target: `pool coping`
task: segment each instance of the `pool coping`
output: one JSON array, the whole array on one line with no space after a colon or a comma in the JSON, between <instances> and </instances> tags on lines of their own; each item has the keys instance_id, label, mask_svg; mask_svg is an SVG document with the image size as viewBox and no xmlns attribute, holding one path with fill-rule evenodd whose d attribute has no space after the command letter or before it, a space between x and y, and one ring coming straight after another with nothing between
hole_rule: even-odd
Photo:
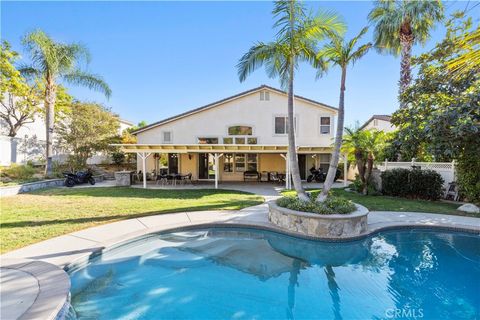
<instances>
[{"instance_id":1,"label":"pool coping","mask_svg":"<svg viewBox=\"0 0 480 320\"><path fill-rule=\"evenodd\" d=\"M235 211L206 211L174 213L149 216L125 220L86 229L43 241L5 254L0 256L0 268L17 268L21 271L29 266L33 267L38 265L38 274L34 272L39 284L39 291L34 303L19 319L54 319L68 300L70 289L70 278L66 272L74 266L87 262L103 252L140 237L155 234L197 229L218 227L227 228L247 228L274 232L305 239L332 242L348 242L362 239L382 231L399 229L437 229L464 232L480 235L480 218L424 213L402 212L370 212L367 232L355 236L336 239L304 235L282 229L274 225L268 221L268 208L266 202L264 204ZM381 219L377 219L376 215L385 216ZM48 306L44 301L48 296ZM43 268L51 273L42 272ZM40 311L43 317L38 317ZM59 252L63 249L68 251Z\"/></svg>"}]
</instances>

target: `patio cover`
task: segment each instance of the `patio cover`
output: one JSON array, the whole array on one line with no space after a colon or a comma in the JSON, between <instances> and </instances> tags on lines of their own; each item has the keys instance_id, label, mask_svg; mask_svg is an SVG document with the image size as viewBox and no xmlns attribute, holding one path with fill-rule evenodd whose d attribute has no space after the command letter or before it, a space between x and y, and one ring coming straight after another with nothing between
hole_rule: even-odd
<instances>
[{"instance_id":1,"label":"patio cover","mask_svg":"<svg viewBox=\"0 0 480 320\"><path fill-rule=\"evenodd\" d=\"M146 159L153 153L214 153L215 181L215 188L218 188L218 163L219 159L225 153L262 153L279 154L286 160L286 188L291 189L290 168L287 154L288 152L288 145L263 145L257 144L253 145L243 144L111 144L111 146L120 147L121 151L127 153L136 153L142 159L143 187L147 189L146 180ZM307 146L297 146L297 154L313 154L329 152L333 152L333 147ZM344 175L347 176L347 166L344 166ZM346 154L343 159L346 161ZM346 178L343 183L346 185Z\"/></svg>"}]
</instances>

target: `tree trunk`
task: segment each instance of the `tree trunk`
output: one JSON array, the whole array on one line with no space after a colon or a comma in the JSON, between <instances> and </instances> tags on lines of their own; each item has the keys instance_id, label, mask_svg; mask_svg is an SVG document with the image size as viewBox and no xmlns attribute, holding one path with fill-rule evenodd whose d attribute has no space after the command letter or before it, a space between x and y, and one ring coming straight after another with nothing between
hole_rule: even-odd
<instances>
[{"instance_id":1,"label":"tree trunk","mask_svg":"<svg viewBox=\"0 0 480 320\"><path fill-rule=\"evenodd\" d=\"M54 117L55 111L54 109L56 97L56 89L55 84L51 81L47 81L45 98L46 118L46 164L45 173L47 177L52 175L53 171L53 163L52 159L53 155L53 145L54 123Z\"/></svg>"},{"instance_id":2,"label":"tree trunk","mask_svg":"<svg viewBox=\"0 0 480 320\"><path fill-rule=\"evenodd\" d=\"M401 56L400 84L399 91L399 96L400 106L402 109L405 105L402 101L402 96L406 88L410 85L412 77L411 74L411 55L412 47L414 39L412 33L404 33L400 32Z\"/></svg>"},{"instance_id":3,"label":"tree trunk","mask_svg":"<svg viewBox=\"0 0 480 320\"><path fill-rule=\"evenodd\" d=\"M337 126L335 139L334 146L334 151L330 163L329 168L325 182L322 191L316 199L319 203L325 201L332 186L334 182L338 165L340 153L340 149L342 144L343 133L344 119L344 100L346 76L346 66L342 67L341 84L340 90L339 105Z\"/></svg>"},{"instance_id":4,"label":"tree trunk","mask_svg":"<svg viewBox=\"0 0 480 320\"><path fill-rule=\"evenodd\" d=\"M364 195L367 195L368 193L368 185L373 167L373 165L374 159L372 154L370 152L367 159L367 165L365 173L363 189L362 191Z\"/></svg>"},{"instance_id":5,"label":"tree trunk","mask_svg":"<svg viewBox=\"0 0 480 320\"><path fill-rule=\"evenodd\" d=\"M293 184L299 198L304 201L309 201L309 198L306 194L303 188L301 180L297 153L296 148L295 135L295 131L293 105L294 101L293 88L293 64L291 64L290 69L290 76L288 88L288 152L290 167L290 171L292 178Z\"/></svg>"}]
</instances>

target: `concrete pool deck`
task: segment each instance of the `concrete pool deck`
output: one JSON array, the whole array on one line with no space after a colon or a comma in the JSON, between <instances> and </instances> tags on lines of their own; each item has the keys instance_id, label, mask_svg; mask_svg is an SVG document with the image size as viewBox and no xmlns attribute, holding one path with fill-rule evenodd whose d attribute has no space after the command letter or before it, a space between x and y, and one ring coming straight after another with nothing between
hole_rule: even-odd
<instances>
[{"instance_id":1,"label":"concrete pool deck","mask_svg":"<svg viewBox=\"0 0 480 320\"><path fill-rule=\"evenodd\" d=\"M186 228L222 226L231 227L248 227L264 229L286 233L268 221L268 208L266 203L236 211L208 211L186 212L156 215L126 220L94 227L46 240L5 254L0 256L1 265L0 290L2 304L0 310L0 319L53 319L68 298L70 284L69 277L62 269L73 263L84 260L114 245L148 234ZM480 234L480 218L425 213L374 211L369 214L367 231L362 237L386 229L412 227L432 228L439 227L448 229L474 232ZM266 201L275 198L274 194L264 194Z\"/></svg>"}]
</instances>

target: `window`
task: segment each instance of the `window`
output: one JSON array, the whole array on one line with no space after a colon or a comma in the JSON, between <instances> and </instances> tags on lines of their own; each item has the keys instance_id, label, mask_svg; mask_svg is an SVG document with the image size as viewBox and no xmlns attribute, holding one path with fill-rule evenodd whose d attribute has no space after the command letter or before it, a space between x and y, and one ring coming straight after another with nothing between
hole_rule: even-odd
<instances>
[{"instance_id":1,"label":"window","mask_svg":"<svg viewBox=\"0 0 480 320\"><path fill-rule=\"evenodd\" d=\"M257 138L249 138L251 137L247 138L247 144L257 144Z\"/></svg>"},{"instance_id":2,"label":"window","mask_svg":"<svg viewBox=\"0 0 480 320\"><path fill-rule=\"evenodd\" d=\"M237 137L236 139L235 137L235 144L245 144L245 138L243 137L239 138L241 137Z\"/></svg>"},{"instance_id":3,"label":"window","mask_svg":"<svg viewBox=\"0 0 480 320\"><path fill-rule=\"evenodd\" d=\"M282 116L276 116L275 119L275 134L287 134L288 132L288 117ZM294 119L294 125L296 128L296 116Z\"/></svg>"},{"instance_id":4,"label":"window","mask_svg":"<svg viewBox=\"0 0 480 320\"><path fill-rule=\"evenodd\" d=\"M261 91L260 94L260 100L263 101L267 101L271 100L269 98L269 92L265 90L263 91Z\"/></svg>"},{"instance_id":5,"label":"window","mask_svg":"<svg viewBox=\"0 0 480 320\"><path fill-rule=\"evenodd\" d=\"M321 168L323 172L327 173L329 168L330 161L331 155L329 154L319 154L319 159L318 157L319 164L319 168Z\"/></svg>"},{"instance_id":6,"label":"window","mask_svg":"<svg viewBox=\"0 0 480 320\"><path fill-rule=\"evenodd\" d=\"M232 126L228 128L228 135L251 135L253 134L253 130L252 127L248 126Z\"/></svg>"},{"instance_id":7,"label":"window","mask_svg":"<svg viewBox=\"0 0 480 320\"><path fill-rule=\"evenodd\" d=\"M323 134L330 134L331 122L331 118L329 117L320 117L320 133Z\"/></svg>"},{"instance_id":8,"label":"window","mask_svg":"<svg viewBox=\"0 0 480 320\"><path fill-rule=\"evenodd\" d=\"M201 144L218 144L218 138L212 138L204 137L200 137L202 138L198 138L198 143Z\"/></svg>"},{"instance_id":9,"label":"window","mask_svg":"<svg viewBox=\"0 0 480 320\"><path fill-rule=\"evenodd\" d=\"M224 137L223 140L223 144L233 144L233 138L231 137Z\"/></svg>"},{"instance_id":10,"label":"window","mask_svg":"<svg viewBox=\"0 0 480 320\"><path fill-rule=\"evenodd\" d=\"M235 171L238 172L244 172L246 167L245 162L246 159L245 154L235 154Z\"/></svg>"},{"instance_id":11,"label":"window","mask_svg":"<svg viewBox=\"0 0 480 320\"><path fill-rule=\"evenodd\" d=\"M233 154L225 154L224 157L224 172L233 172L233 167L234 163L233 158Z\"/></svg>"},{"instance_id":12,"label":"window","mask_svg":"<svg viewBox=\"0 0 480 320\"><path fill-rule=\"evenodd\" d=\"M374 119L373 124L374 126L378 126L378 119Z\"/></svg>"},{"instance_id":13,"label":"window","mask_svg":"<svg viewBox=\"0 0 480 320\"><path fill-rule=\"evenodd\" d=\"M247 154L247 170L250 171L257 171L257 154Z\"/></svg>"},{"instance_id":14,"label":"window","mask_svg":"<svg viewBox=\"0 0 480 320\"><path fill-rule=\"evenodd\" d=\"M172 132L170 131L166 131L162 132L162 139L163 143L171 143L172 141Z\"/></svg>"}]
</instances>

